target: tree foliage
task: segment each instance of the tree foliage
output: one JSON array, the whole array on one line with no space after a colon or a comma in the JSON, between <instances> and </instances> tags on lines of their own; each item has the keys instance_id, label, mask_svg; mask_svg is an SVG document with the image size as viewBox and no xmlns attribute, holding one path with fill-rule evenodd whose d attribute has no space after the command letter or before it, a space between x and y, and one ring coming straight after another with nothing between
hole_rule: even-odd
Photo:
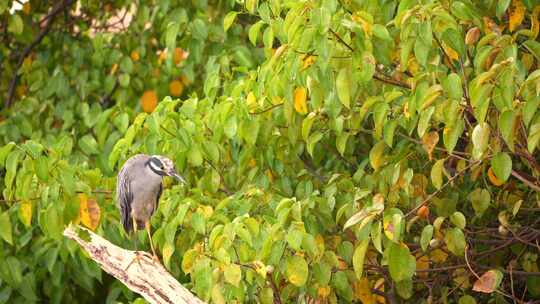
<instances>
[{"instance_id":1,"label":"tree foliage","mask_svg":"<svg viewBox=\"0 0 540 304\"><path fill-rule=\"evenodd\" d=\"M71 242L62 238L62 230L68 223L81 223L125 248L135 245L122 231L113 197L116 171L128 157L138 152L169 155L189 182L185 188L166 179L162 200L152 220L154 242L167 269L203 299L217 303L240 302L282 303L291 302L433 303L466 303L539 299L540 274L538 258L539 224L540 58L539 27L540 2L534 0L436 1L403 0L327 1L120 1L61 1L29 1L19 11L9 11L11 3L0 3L1 61L0 89L6 94L0 129L0 165L3 171L0 221L0 302L29 302L44 299L51 302L133 301L137 297L106 275ZM139 247L149 248L146 238L141 233Z\"/></svg>"}]
</instances>

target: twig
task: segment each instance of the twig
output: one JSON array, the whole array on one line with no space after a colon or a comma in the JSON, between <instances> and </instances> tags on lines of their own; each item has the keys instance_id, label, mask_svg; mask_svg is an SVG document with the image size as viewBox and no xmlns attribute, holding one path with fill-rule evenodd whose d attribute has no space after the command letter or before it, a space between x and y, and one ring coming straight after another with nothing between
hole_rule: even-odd
<instances>
[{"instance_id":1,"label":"twig","mask_svg":"<svg viewBox=\"0 0 540 304\"><path fill-rule=\"evenodd\" d=\"M354 49L338 35L334 30L330 29L328 30L336 37L338 41L346 47L352 52L354 52Z\"/></svg>"},{"instance_id":2,"label":"twig","mask_svg":"<svg viewBox=\"0 0 540 304\"><path fill-rule=\"evenodd\" d=\"M52 26L55 17L60 13L68 6L72 4L76 0L66 0L57 4L40 22L40 25L43 21L47 21L46 25L42 28L40 32L34 39L23 51L20 55L14 70L14 74L12 79L9 85L7 98L5 104L5 108L9 108L13 101L15 90L19 78L19 74L18 72L23 63L25 58L29 55L33 48L37 46L48 33Z\"/></svg>"},{"instance_id":3,"label":"twig","mask_svg":"<svg viewBox=\"0 0 540 304\"><path fill-rule=\"evenodd\" d=\"M269 107L260 111L256 112L250 112L249 114L253 115L257 115L262 114L271 110L278 107L283 105L285 103L278 103L280 104L276 104Z\"/></svg>"},{"instance_id":4,"label":"twig","mask_svg":"<svg viewBox=\"0 0 540 304\"><path fill-rule=\"evenodd\" d=\"M273 300L274 304L281 304L281 300L279 290L276 285L271 275L270 275L269 279L266 281L268 281L273 292Z\"/></svg>"},{"instance_id":5,"label":"twig","mask_svg":"<svg viewBox=\"0 0 540 304\"><path fill-rule=\"evenodd\" d=\"M466 171L474 166L479 163L479 161L476 161L472 162L462 170L456 173L455 175L448 179L448 181L444 184L437 190L431 194L421 203L406 214L405 217L408 217L413 214L416 213L417 210L423 206L428 204L434 196L435 196L439 193L447 186L452 182L458 177L465 173Z\"/></svg>"},{"instance_id":6,"label":"twig","mask_svg":"<svg viewBox=\"0 0 540 304\"><path fill-rule=\"evenodd\" d=\"M382 77L374 73L373 78L384 83L400 87L410 90L411 88L409 84L398 81L390 78L384 77Z\"/></svg>"},{"instance_id":7,"label":"twig","mask_svg":"<svg viewBox=\"0 0 540 304\"><path fill-rule=\"evenodd\" d=\"M515 170L513 169L511 173L511 175L515 177L521 181L529 187L534 190L538 192L540 192L540 186L537 185L531 181L530 181L523 176Z\"/></svg>"}]
</instances>

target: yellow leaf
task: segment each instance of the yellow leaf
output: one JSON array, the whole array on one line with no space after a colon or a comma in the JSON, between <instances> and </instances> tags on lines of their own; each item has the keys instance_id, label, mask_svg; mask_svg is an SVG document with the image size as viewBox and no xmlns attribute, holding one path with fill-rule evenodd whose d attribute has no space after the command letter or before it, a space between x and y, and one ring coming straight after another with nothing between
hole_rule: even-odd
<instances>
[{"instance_id":1,"label":"yellow leaf","mask_svg":"<svg viewBox=\"0 0 540 304\"><path fill-rule=\"evenodd\" d=\"M498 179L495 175L491 166L488 170L488 178L491 183L496 186L500 186L504 184L504 182Z\"/></svg>"},{"instance_id":2,"label":"yellow leaf","mask_svg":"<svg viewBox=\"0 0 540 304\"><path fill-rule=\"evenodd\" d=\"M429 159L430 160L432 160L432 153L439 140L439 137L438 132L434 131L427 133L422 137L423 146L427 153L428 153Z\"/></svg>"},{"instance_id":3,"label":"yellow leaf","mask_svg":"<svg viewBox=\"0 0 540 304\"><path fill-rule=\"evenodd\" d=\"M183 92L184 86L182 82L178 80L173 80L169 85L169 89L170 95L174 97L178 97L181 96L182 92Z\"/></svg>"},{"instance_id":4,"label":"yellow leaf","mask_svg":"<svg viewBox=\"0 0 540 304\"><path fill-rule=\"evenodd\" d=\"M317 293L320 298L327 298L330 293L331 290L329 286L324 286L326 287L320 287L317 289Z\"/></svg>"},{"instance_id":5,"label":"yellow leaf","mask_svg":"<svg viewBox=\"0 0 540 304\"><path fill-rule=\"evenodd\" d=\"M140 55L138 51L134 50L133 50L130 55L130 56L133 61L137 61L140 60Z\"/></svg>"},{"instance_id":6,"label":"yellow leaf","mask_svg":"<svg viewBox=\"0 0 540 304\"><path fill-rule=\"evenodd\" d=\"M302 59L303 65L302 70L304 70L310 67L315 61L316 57L312 55L307 55Z\"/></svg>"},{"instance_id":7,"label":"yellow leaf","mask_svg":"<svg viewBox=\"0 0 540 304\"><path fill-rule=\"evenodd\" d=\"M118 68L118 64L114 63L111 68L110 74L112 75L116 73L114 72L116 72Z\"/></svg>"},{"instance_id":8,"label":"yellow leaf","mask_svg":"<svg viewBox=\"0 0 540 304\"><path fill-rule=\"evenodd\" d=\"M96 229L99 223L101 212L100 207L94 199L90 199L84 194L79 194L80 211L79 215L82 223L84 225L92 230Z\"/></svg>"},{"instance_id":9,"label":"yellow leaf","mask_svg":"<svg viewBox=\"0 0 540 304\"><path fill-rule=\"evenodd\" d=\"M32 205L31 201L22 201L20 205L19 212L19 217L21 221L26 227L30 227L31 226L32 214Z\"/></svg>"},{"instance_id":10,"label":"yellow leaf","mask_svg":"<svg viewBox=\"0 0 540 304\"><path fill-rule=\"evenodd\" d=\"M295 89L293 94L294 98L294 107L297 112L301 114L307 114L308 108L307 110L307 105L306 101L307 97L307 92L306 88L302 87L299 87Z\"/></svg>"},{"instance_id":11,"label":"yellow leaf","mask_svg":"<svg viewBox=\"0 0 540 304\"><path fill-rule=\"evenodd\" d=\"M442 263L447 260L448 254L446 253L440 249L434 249L430 254L431 260L436 263Z\"/></svg>"},{"instance_id":12,"label":"yellow leaf","mask_svg":"<svg viewBox=\"0 0 540 304\"><path fill-rule=\"evenodd\" d=\"M369 280L365 277L354 283L354 292L355 298L359 300L364 304L371 304L375 303L375 300L370 288Z\"/></svg>"},{"instance_id":13,"label":"yellow leaf","mask_svg":"<svg viewBox=\"0 0 540 304\"><path fill-rule=\"evenodd\" d=\"M428 270L430 267L430 263L429 258L425 255L423 255L416 259L416 270ZM422 272L418 272L418 276L421 278L427 278L428 274L427 272L423 271Z\"/></svg>"},{"instance_id":14,"label":"yellow leaf","mask_svg":"<svg viewBox=\"0 0 540 304\"><path fill-rule=\"evenodd\" d=\"M522 22L524 18L525 12L525 7L521 1L522 0L513 0L509 12L509 28L510 32L513 32Z\"/></svg>"},{"instance_id":15,"label":"yellow leaf","mask_svg":"<svg viewBox=\"0 0 540 304\"><path fill-rule=\"evenodd\" d=\"M157 105L158 98L156 92L153 90L149 90L144 92L141 98L141 105L144 112L149 113L153 112Z\"/></svg>"},{"instance_id":16,"label":"yellow leaf","mask_svg":"<svg viewBox=\"0 0 540 304\"><path fill-rule=\"evenodd\" d=\"M456 60L456 62L459 58L459 54L453 49L449 46L442 42L442 46L444 51L448 57L452 60Z\"/></svg>"}]
</instances>

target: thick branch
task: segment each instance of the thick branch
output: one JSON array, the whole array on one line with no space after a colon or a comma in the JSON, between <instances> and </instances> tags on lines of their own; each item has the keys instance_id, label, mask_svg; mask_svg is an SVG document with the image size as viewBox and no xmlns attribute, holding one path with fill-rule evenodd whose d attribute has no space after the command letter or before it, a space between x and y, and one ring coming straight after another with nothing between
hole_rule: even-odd
<instances>
[{"instance_id":1,"label":"thick branch","mask_svg":"<svg viewBox=\"0 0 540 304\"><path fill-rule=\"evenodd\" d=\"M89 254L90 258L97 262L102 269L113 276L133 291L144 297L148 302L156 304L171 303L193 303L198 304L204 302L192 294L189 290L184 287L174 278L167 271L162 265L155 261L147 254L143 252L138 252L139 262L132 262L137 255L135 251L127 250L117 246L111 243L105 239L80 226L76 227L70 226L63 231L66 237L75 241Z\"/></svg>"}]
</instances>

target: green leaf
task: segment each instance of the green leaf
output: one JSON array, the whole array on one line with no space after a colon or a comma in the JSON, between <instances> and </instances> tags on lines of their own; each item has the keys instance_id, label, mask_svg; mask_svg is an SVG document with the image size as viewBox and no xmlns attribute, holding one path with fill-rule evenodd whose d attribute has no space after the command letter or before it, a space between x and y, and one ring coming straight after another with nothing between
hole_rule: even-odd
<instances>
[{"instance_id":1,"label":"green leaf","mask_svg":"<svg viewBox=\"0 0 540 304\"><path fill-rule=\"evenodd\" d=\"M396 290L399 296L404 299L408 299L412 297L413 293L413 284L412 279L405 279L407 280L403 280L396 283Z\"/></svg>"},{"instance_id":2,"label":"green leaf","mask_svg":"<svg viewBox=\"0 0 540 304\"><path fill-rule=\"evenodd\" d=\"M261 28L263 24L263 22L262 21L258 21L258 22L254 24L250 27L248 35L250 41L255 47L257 43L257 38L259 34Z\"/></svg>"},{"instance_id":3,"label":"green leaf","mask_svg":"<svg viewBox=\"0 0 540 304\"><path fill-rule=\"evenodd\" d=\"M449 251L451 251L454 255L459 256L463 256L465 251L466 242L465 241L465 237L461 229L457 228L452 228L447 230L445 237L445 242L447 246Z\"/></svg>"},{"instance_id":4,"label":"green leaf","mask_svg":"<svg viewBox=\"0 0 540 304\"><path fill-rule=\"evenodd\" d=\"M238 127L236 116L232 115L230 116L229 116L225 123L224 128L225 135L230 139L231 139L236 135Z\"/></svg>"},{"instance_id":5,"label":"green leaf","mask_svg":"<svg viewBox=\"0 0 540 304\"><path fill-rule=\"evenodd\" d=\"M48 158L42 155L40 156L34 160L34 169L39 179L45 182L49 181L48 180L49 174Z\"/></svg>"},{"instance_id":6,"label":"green leaf","mask_svg":"<svg viewBox=\"0 0 540 304\"><path fill-rule=\"evenodd\" d=\"M392 242L388 250L388 262L390 275L394 281L398 282L411 279L415 272L416 268L416 262L415 258L411 254L408 247L404 244L399 244Z\"/></svg>"},{"instance_id":7,"label":"green leaf","mask_svg":"<svg viewBox=\"0 0 540 304\"><path fill-rule=\"evenodd\" d=\"M463 91L461 79L459 75L455 73L450 73L447 77L443 83L443 87L444 87L447 95L452 99L457 100L461 100L461 99L463 95Z\"/></svg>"},{"instance_id":8,"label":"green leaf","mask_svg":"<svg viewBox=\"0 0 540 304\"><path fill-rule=\"evenodd\" d=\"M477 303L475 299L471 296L469 295L465 295L459 298L461 299L458 300L458 304L475 304Z\"/></svg>"},{"instance_id":9,"label":"green leaf","mask_svg":"<svg viewBox=\"0 0 540 304\"><path fill-rule=\"evenodd\" d=\"M527 139L527 148L530 153L533 153L537 146L540 141L540 123L536 123L531 126L528 138Z\"/></svg>"},{"instance_id":10,"label":"green leaf","mask_svg":"<svg viewBox=\"0 0 540 304\"><path fill-rule=\"evenodd\" d=\"M24 25L23 21L19 14L14 14L10 16L8 23L8 31L16 35L20 35L23 31Z\"/></svg>"},{"instance_id":11,"label":"green leaf","mask_svg":"<svg viewBox=\"0 0 540 304\"><path fill-rule=\"evenodd\" d=\"M359 279L362 277L363 269L363 265L365 256L369 243L369 239L365 240L363 240L359 243L354 251L354 252L352 260L354 270L357 278Z\"/></svg>"},{"instance_id":12,"label":"green leaf","mask_svg":"<svg viewBox=\"0 0 540 304\"><path fill-rule=\"evenodd\" d=\"M466 52L465 44L464 43L464 39L460 33L456 30L452 28L449 28L443 32L442 39L443 40L445 44L449 46L459 54L460 58L465 58Z\"/></svg>"},{"instance_id":13,"label":"green leaf","mask_svg":"<svg viewBox=\"0 0 540 304\"><path fill-rule=\"evenodd\" d=\"M464 229L466 225L466 219L462 212L456 211L450 217L450 221L457 227L461 229Z\"/></svg>"},{"instance_id":14,"label":"green leaf","mask_svg":"<svg viewBox=\"0 0 540 304\"><path fill-rule=\"evenodd\" d=\"M336 146L339 153L343 156L344 154L347 143L347 141L349 137L349 133L348 132L344 132L337 136L336 141Z\"/></svg>"},{"instance_id":15,"label":"green leaf","mask_svg":"<svg viewBox=\"0 0 540 304\"><path fill-rule=\"evenodd\" d=\"M286 261L286 269L285 273L288 281L292 284L298 287L304 286L307 281L308 276L309 272L308 265L304 258L300 256L295 255L293 256L289 256Z\"/></svg>"},{"instance_id":16,"label":"green leaf","mask_svg":"<svg viewBox=\"0 0 540 304\"><path fill-rule=\"evenodd\" d=\"M1 148L0 149L0 165L1 167L5 167L5 162L6 158L11 151L13 147L15 147L16 144L14 142L10 142Z\"/></svg>"},{"instance_id":17,"label":"green leaf","mask_svg":"<svg viewBox=\"0 0 540 304\"><path fill-rule=\"evenodd\" d=\"M514 127L516 120L516 116L514 110L508 110L500 114L499 120L499 127L501 134L503 138L507 144L509 149L513 152L514 150Z\"/></svg>"},{"instance_id":18,"label":"green leaf","mask_svg":"<svg viewBox=\"0 0 540 304\"><path fill-rule=\"evenodd\" d=\"M239 288L239 284L241 280L242 275L241 268L239 265L235 264L230 264L226 266L225 265L224 274L225 281Z\"/></svg>"},{"instance_id":19,"label":"green leaf","mask_svg":"<svg viewBox=\"0 0 540 304\"><path fill-rule=\"evenodd\" d=\"M498 1L497 2L496 11L496 15L499 19L505 13L511 2L511 0L500 0ZM458 304L462 304L461 302Z\"/></svg>"},{"instance_id":20,"label":"green leaf","mask_svg":"<svg viewBox=\"0 0 540 304\"><path fill-rule=\"evenodd\" d=\"M92 135L88 134L87 134L80 139L78 143L81 150L88 154L93 155L94 155L99 153L98 146L97 142Z\"/></svg>"},{"instance_id":21,"label":"green leaf","mask_svg":"<svg viewBox=\"0 0 540 304\"><path fill-rule=\"evenodd\" d=\"M349 68L342 68L338 73L336 80L336 89L338 97L341 102L346 108L350 108L351 97L352 91L352 83L353 76L352 78L351 72Z\"/></svg>"},{"instance_id":22,"label":"green leaf","mask_svg":"<svg viewBox=\"0 0 540 304\"><path fill-rule=\"evenodd\" d=\"M372 29L374 36L383 40L387 41L391 41L393 40L390 35L386 27L380 24L374 24Z\"/></svg>"},{"instance_id":23,"label":"green leaf","mask_svg":"<svg viewBox=\"0 0 540 304\"><path fill-rule=\"evenodd\" d=\"M312 126L316 117L316 115L314 112L311 112L303 119L302 124L302 137L307 143L311 129Z\"/></svg>"},{"instance_id":24,"label":"green leaf","mask_svg":"<svg viewBox=\"0 0 540 304\"><path fill-rule=\"evenodd\" d=\"M512 160L508 154L503 152L498 152L492 159L491 161L491 165L495 174L497 178L503 182L506 182L511 174L512 170Z\"/></svg>"},{"instance_id":25,"label":"green leaf","mask_svg":"<svg viewBox=\"0 0 540 304\"><path fill-rule=\"evenodd\" d=\"M444 145L446 149L447 149L449 153L452 153L457 143L457 142L464 130L464 122L462 118L458 116L458 119L455 124L451 127L448 127L444 129L443 136Z\"/></svg>"},{"instance_id":26,"label":"green leaf","mask_svg":"<svg viewBox=\"0 0 540 304\"><path fill-rule=\"evenodd\" d=\"M431 172L431 179L433 184L435 188L439 189L442 187L443 181L443 172L445 171L444 166L444 159L441 159L436 162L433 166Z\"/></svg>"},{"instance_id":27,"label":"green leaf","mask_svg":"<svg viewBox=\"0 0 540 304\"><path fill-rule=\"evenodd\" d=\"M10 218L8 213L7 211L0 214L0 237L10 244L13 245L12 232L12 228Z\"/></svg>"},{"instance_id":28,"label":"green leaf","mask_svg":"<svg viewBox=\"0 0 540 304\"><path fill-rule=\"evenodd\" d=\"M426 251L431 240L433 235L433 231L434 229L432 225L426 225L423 229L421 235L420 241L421 247L424 252Z\"/></svg>"},{"instance_id":29,"label":"green leaf","mask_svg":"<svg viewBox=\"0 0 540 304\"><path fill-rule=\"evenodd\" d=\"M430 106L422 111L420 115L420 119L419 119L417 131L420 138L424 136L426 130L429 126L430 121L432 116L435 111L435 107L434 106Z\"/></svg>"},{"instance_id":30,"label":"green leaf","mask_svg":"<svg viewBox=\"0 0 540 304\"><path fill-rule=\"evenodd\" d=\"M227 32L234 22L238 14L238 12L232 11L228 13L227 14L224 18L223 25L225 33L226 32Z\"/></svg>"},{"instance_id":31,"label":"green leaf","mask_svg":"<svg viewBox=\"0 0 540 304\"><path fill-rule=\"evenodd\" d=\"M307 150L309 154L313 157L313 151L315 147L316 143L322 139L323 135L320 131L316 131L316 132L310 135L308 140L307 143Z\"/></svg>"},{"instance_id":32,"label":"green leaf","mask_svg":"<svg viewBox=\"0 0 540 304\"><path fill-rule=\"evenodd\" d=\"M490 204L491 198L490 194L486 189L478 188L471 192L468 197L472 204L473 208L478 216L481 216L489 206Z\"/></svg>"}]
</instances>

